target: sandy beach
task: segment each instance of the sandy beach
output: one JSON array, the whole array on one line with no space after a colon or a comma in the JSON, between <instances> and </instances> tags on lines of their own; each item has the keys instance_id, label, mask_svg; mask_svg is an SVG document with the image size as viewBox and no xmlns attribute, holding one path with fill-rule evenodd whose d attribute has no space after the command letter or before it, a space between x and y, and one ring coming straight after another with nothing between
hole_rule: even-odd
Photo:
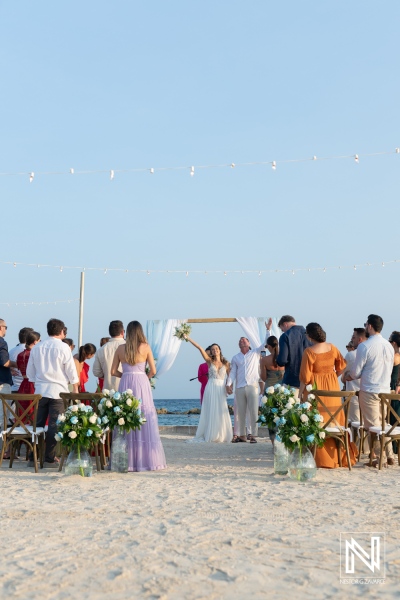
<instances>
[{"instance_id":1,"label":"sandy beach","mask_svg":"<svg viewBox=\"0 0 400 600\"><path fill-rule=\"evenodd\" d=\"M39 599L90 598L201 599L244 598L299 598L400 597L399 513L400 469L396 467L380 471L357 465L351 473L346 469L320 470L314 482L300 483L273 474L272 447L268 439L259 439L258 444L186 444L188 436L161 433L169 468L165 471L129 474L95 473L92 478L68 477L48 469L36 474L21 460L10 470L5 460L0 471L2 505L1 512L0 597ZM339 535L341 531L382 531L386 533L386 583L382 585L340 585Z\"/></svg>"}]
</instances>

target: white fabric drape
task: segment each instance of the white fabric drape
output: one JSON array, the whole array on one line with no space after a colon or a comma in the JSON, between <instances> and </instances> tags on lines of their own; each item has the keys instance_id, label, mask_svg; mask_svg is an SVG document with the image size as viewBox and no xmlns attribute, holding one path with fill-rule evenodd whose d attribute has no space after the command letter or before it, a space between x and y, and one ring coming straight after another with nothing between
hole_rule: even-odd
<instances>
[{"instance_id":1,"label":"white fabric drape","mask_svg":"<svg viewBox=\"0 0 400 600\"><path fill-rule=\"evenodd\" d=\"M264 342L266 333L265 323L269 319L265 317L236 317L237 321L240 325L245 333L245 336L249 339L252 349L259 347ZM279 339L280 333L275 316L272 320L271 335L275 335Z\"/></svg>"},{"instance_id":2,"label":"white fabric drape","mask_svg":"<svg viewBox=\"0 0 400 600\"><path fill-rule=\"evenodd\" d=\"M168 371L172 367L177 355L181 344L181 340L174 336L175 328L188 320L168 319L166 320L149 320L146 327L147 339L152 349L153 354L157 361L156 367L157 369L157 377L159 377Z\"/></svg>"}]
</instances>

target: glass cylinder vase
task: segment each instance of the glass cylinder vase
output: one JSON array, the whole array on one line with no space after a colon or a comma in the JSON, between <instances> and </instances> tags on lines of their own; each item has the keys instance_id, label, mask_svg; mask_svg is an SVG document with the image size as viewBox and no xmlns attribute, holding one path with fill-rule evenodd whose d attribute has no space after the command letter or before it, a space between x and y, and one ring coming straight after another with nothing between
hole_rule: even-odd
<instances>
[{"instance_id":1,"label":"glass cylinder vase","mask_svg":"<svg viewBox=\"0 0 400 600\"><path fill-rule=\"evenodd\" d=\"M301 481L307 481L312 479L316 476L317 472L316 464L313 456L308 447L296 447L289 456L289 477L294 480Z\"/></svg>"},{"instance_id":2,"label":"glass cylinder vase","mask_svg":"<svg viewBox=\"0 0 400 600\"><path fill-rule=\"evenodd\" d=\"M115 472L124 473L128 473L128 448L126 435L124 431L118 427L113 431L113 436L111 450L111 470Z\"/></svg>"},{"instance_id":3,"label":"glass cylinder vase","mask_svg":"<svg viewBox=\"0 0 400 600\"><path fill-rule=\"evenodd\" d=\"M80 447L80 445L76 444L72 448L68 455L65 465L65 475L79 475L85 477L91 477L93 473L92 461L90 456L88 452L85 448Z\"/></svg>"},{"instance_id":4,"label":"glass cylinder vase","mask_svg":"<svg viewBox=\"0 0 400 600\"><path fill-rule=\"evenodd\" d=\"M288 459L289 455L287 449L283 443L277 439L275 439L274 444L274 473L280 475L286 475L288 472Z\"/></svg>"}]
</instances>

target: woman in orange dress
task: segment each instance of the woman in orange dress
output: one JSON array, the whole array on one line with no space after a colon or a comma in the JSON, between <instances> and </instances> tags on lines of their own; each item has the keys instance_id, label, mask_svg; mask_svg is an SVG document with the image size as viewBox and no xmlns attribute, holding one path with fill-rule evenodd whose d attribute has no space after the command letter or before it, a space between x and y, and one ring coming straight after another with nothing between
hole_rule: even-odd
<instances>
[{"instance_id":1,"label":"woman in orange dress","mask_svg":"<svg viewBox=\"0 0 400 600\"><path fill-rule=\"evenodd\" d=\"M326 342L326 333L318 323L309 323L306 328L307 337L313 345L305 349L302 359L300 374L300 384L299 396L304 396L305 387L310 384L316 389L336 391L340 391L338 377L346 367L346 362L338 349L332 344ZM316 461L317 467L330 468L339 468L338 450L336 442L333 438L327 438L323 447L316 450ZM333 414L342 404L342 397L324 397L323 402ZM351 442L350 447L350 454L351 464L355 463L357 452L356 446ZM345 416L343 410L335 417L338 424L345 427ZM330 418L327 412L319 404L318 409L325 422ZM347 466L347 461L345 449L341 446L342 458L342 467Z\"/></svg>"}]
</instances>

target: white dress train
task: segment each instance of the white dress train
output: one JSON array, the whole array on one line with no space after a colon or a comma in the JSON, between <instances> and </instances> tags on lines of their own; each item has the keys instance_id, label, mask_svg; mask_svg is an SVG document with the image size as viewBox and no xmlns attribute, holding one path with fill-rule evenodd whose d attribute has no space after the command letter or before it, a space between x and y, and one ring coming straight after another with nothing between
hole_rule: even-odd
<instances>
[{"instance_id":1,"label":"white dress train","mask_svg":"<svg viewBox=\"0 0 400 600\"><path fill-rule=\"evenodd\" d=\"M219 370L211 363L208 374L209 379L205 389L199 422L195 438L188 441L195 442L231 442L232 438L232 425L227 403L227 396L225 387L226 375L226 369L223 365Z\"/></svg>"}]
</instances>

